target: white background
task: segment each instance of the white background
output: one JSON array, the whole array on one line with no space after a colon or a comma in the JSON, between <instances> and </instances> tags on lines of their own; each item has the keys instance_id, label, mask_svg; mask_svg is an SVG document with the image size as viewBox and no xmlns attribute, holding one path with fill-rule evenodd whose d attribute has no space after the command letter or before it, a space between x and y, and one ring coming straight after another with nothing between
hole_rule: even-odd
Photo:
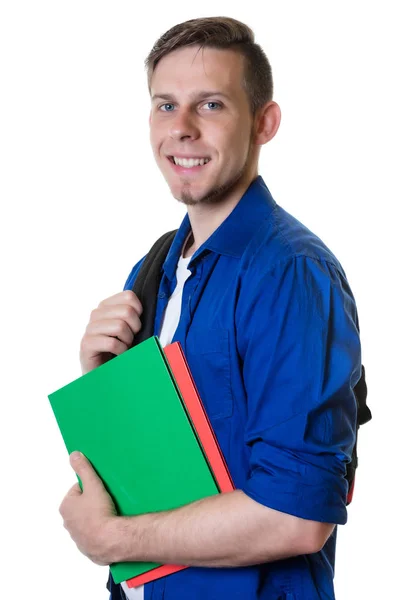
<instances>
[{"instance_id":1,"label":"white background","mask_svg":"<svg viewBox=\"0 0 408 600\"><path fill-rule=\"evenodd\" d=\"M338 600L406 598L406 488L407 391L406 376L407 341L406 246L407 159L406 24L403 17L404 2L255 1L238 3L221 0L207 10L206 3L166 2L135 3L81 0L24 2L4 0L0 10L0 49L1 349L1 598L42 599L105 598L106 568L97 567L80 554L63 527L57 507L75 479L46 395L80 375L78 348L91 311L103 299L121 290L129 271L160 234L179 225L185 208L172 198L154 162L148 139L149 101L143 63L155 40L174 24L198 16L228 15L250 24L271 61L275 80L275 100L281 105L283 117L279 134L262 152L260 171L277 202L320 236L335 253L343 265L357 301L373 421L359 431L360 466L348 524L339 528L335 583Z\"/></svg>"}]
</instances>

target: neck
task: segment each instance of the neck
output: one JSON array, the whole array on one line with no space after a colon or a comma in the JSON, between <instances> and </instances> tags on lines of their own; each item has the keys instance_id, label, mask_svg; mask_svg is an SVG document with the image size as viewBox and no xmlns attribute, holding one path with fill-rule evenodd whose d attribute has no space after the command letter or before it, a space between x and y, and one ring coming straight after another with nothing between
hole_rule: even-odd
<instances>
[{"instance_id":1,"label":"neck","mask_svg":"<svg viewBox=\"0 0 408 600\"><path fill-rule=\"evenodd\" d=\"M185 242L183 247L182 254L181 254L183 258L187 258L191 257L194 253L195 252L194 247L194 237L192 231L188 234L188 235Z\"/></svg>"},{"instance_id":2,"label":"neck","mask_svg":"<svg viewBox=\"0 0 408 600\"><path fill-rule=\"evenodd\" d=\"M257 172L248 177L238 182L225 198L213 205L209 204L200 204L193 206L188 206L187 208L192 231L186 240L182 256L189 257L193 255L197 250L212 234L230 214L234 209L252 182L258 176Z\"/></svg>"}]
</instances>

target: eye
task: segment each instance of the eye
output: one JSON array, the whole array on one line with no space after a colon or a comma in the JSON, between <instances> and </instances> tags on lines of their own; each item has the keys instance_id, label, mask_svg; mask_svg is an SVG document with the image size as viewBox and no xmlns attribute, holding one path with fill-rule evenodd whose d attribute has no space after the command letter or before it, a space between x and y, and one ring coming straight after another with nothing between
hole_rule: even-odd
<instances>
[{"instance_id":1,"label":"eye","mask_svg":"<svg viewBox=\"0 0 408 600\"><path fill-rule=\"evenodd\" d=\"M174 111L174 104L170 103L167 103L162 105L158 108L163 112L171 112L173 109Z\"/></svg>"},{"instance_id":2,"label":"eye","mask_svg":"<svg viewBox=\"0 0 408 600\"><path fill-rule=\"evenodd\" d=\"M206 110L211 110L211 111L217 108L220 108L221 106L221 104L217 102L213 101L209 101L211 102L206 102L204 106L208 106L210 108Z\"/></svg>"}]
</instances>

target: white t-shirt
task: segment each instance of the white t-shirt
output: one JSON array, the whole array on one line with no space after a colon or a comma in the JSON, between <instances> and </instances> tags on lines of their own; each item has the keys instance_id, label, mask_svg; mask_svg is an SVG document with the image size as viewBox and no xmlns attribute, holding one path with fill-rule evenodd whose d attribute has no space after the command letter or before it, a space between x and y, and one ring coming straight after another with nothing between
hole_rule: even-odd
<instances>
[{"instance_id":1,"label":"white t-shirt","mask_svg":"<svg viewBox=\"0 0 408 600\"><path fill-rule=\"evenodd\" d=\"M184 258L180 257L176 273L177 283L176 287L168 302L165 312L159 336L160 343L163 347L171 343L179 322L181 312L182 294L185 282L191 274L187 267L192 257ZM125 581L121 584L128 600L144 600L144 586L142 585L135 588L129 588Z\"/></svg>"}]
</instances>

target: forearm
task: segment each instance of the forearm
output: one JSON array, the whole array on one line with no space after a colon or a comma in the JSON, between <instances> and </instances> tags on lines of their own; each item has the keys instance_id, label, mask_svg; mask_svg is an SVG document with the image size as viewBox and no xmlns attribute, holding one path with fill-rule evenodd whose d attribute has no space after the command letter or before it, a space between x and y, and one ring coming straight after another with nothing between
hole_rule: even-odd
<instances>
[{"instance_id":1,"label":"forearm","mask_svg":"<svg viewBox=\"0 0 408 600\"><path fill-rule=\"evenodd\" d=\"M148 514L135 517L118 517L115 522L114 533L115 562L128 561L141 561L213 567L244 566L277 560L299 554L316 551L316 523L273 510L254 501L239 490L206 498L175 510Z\"/></svg>"}]
</instances>

